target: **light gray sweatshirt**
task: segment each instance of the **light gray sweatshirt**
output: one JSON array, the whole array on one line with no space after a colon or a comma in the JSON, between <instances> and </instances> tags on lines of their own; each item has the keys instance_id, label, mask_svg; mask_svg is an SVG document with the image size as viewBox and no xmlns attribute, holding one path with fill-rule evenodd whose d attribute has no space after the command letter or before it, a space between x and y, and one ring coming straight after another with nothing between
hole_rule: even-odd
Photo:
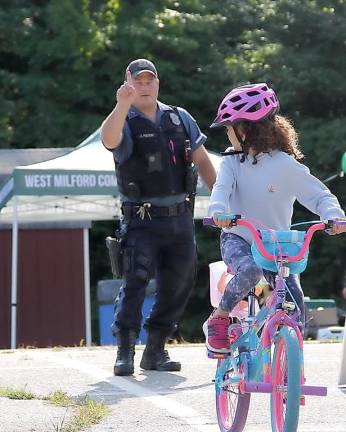
<instances>
[{"instance_id":1,"label":"light gray sweatshirt","mask_svg":"<svg viewBox=\"0 0 346 432\"><path fill-rule=\"evenodd\" d=\"M269 153L262 153L256 156L257 164L253 164L253 157L248 156L244 162L240 163L241 155L223 156L210 199L208 214L212 217L215 213L222 212L239 214L248 219L259 229L289 230L293 212L293 205L296 200L323 220L346 217L337 199L322 182L312 175L306 166L298 162L291 156L277 150ZM235 227L224 231L232 232L242 237L251 244L252 238L250 233L245 227Z\"/></svg>"}]
</instances>

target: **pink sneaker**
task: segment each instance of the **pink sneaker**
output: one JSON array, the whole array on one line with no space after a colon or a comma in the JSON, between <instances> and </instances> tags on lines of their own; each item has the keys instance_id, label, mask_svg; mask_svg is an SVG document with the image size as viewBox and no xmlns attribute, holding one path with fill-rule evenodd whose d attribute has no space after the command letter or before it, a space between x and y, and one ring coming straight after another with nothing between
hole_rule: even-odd
<instances>
[{"instance_id":1,"label":"pink sneaker","mask_svg":"<svg viewBox=\"0 0 346 432\"><path fill-rule=\"evenodd\" d=\"M211 315L205 323L204 322L203 328L206 338L206 345L208 349L213 352L222 353L226 353L230 352L230 340L228 330L230 322L228 318L215 317Z\"/></svg>"}]
</instances>

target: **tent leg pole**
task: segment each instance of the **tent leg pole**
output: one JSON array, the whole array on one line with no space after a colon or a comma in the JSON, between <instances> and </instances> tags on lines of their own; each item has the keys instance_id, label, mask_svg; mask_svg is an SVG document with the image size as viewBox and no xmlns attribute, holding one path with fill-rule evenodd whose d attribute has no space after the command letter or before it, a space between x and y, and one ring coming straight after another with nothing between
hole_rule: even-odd
<instances>
[{"instance_id":1,"label":"tent leg pole","mask_svg":"<svg viewBox=\"0 0 346 432\"><path fill-rule=\"evenodd\" d=\"M17 343L17 275L18 267L17 269L18 259L18 226L17 197L13 197L13 209L12 232L12 252L11 275L11 340L10 345L11 349L16 349Z\"/></svg>"},{"instance_id":2,"label":"tent leg pole","mask_svg":"<svg viewBox=\"0 0 346 432\"><path fill-rule=\"evenodd\" d=\"M344 329L343 344L343 348L341 364L339 379L338 384L339 387L346 387L346 320L345 322Z\"/></svg>"},{"instance_id":3,"label":"tent leg pole","mask_svg":"<svg viewBox=\"0 0 346 432\"><path fill-rule=\"evenodd\" d=\"M85 313L85 326L86 342L86 346L91 346L91 313L90 290L90 271L89 248L89 231L87 228L83 228L83 240L84 262L84 291Z\"/></svg>"}]
</instances>

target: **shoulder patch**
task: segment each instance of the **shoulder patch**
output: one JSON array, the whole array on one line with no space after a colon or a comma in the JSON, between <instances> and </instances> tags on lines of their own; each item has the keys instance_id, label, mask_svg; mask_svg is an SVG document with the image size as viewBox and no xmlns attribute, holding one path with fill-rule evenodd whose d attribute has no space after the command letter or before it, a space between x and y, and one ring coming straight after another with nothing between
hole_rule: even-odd
<instances>
[{"instance_id":1,"label":"shoulder patch","mask_svg":"<svg viewBox=\"0 0 346 432\"><path fill-rule=\"evenodd\" d=\"M178 115L175 113L173 112L169 114L169 116L171 120L174 125L179 126L181 123L180 119Z\"/></svg>"}]
</instances>

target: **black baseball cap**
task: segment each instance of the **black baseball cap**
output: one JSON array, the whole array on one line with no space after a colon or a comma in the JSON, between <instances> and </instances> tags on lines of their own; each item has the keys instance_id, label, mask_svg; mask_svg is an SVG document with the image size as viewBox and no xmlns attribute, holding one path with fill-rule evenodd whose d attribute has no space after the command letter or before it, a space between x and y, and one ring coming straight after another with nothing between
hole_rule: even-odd
<instances>
[{"instance_id":1,"label":"black baseball cap","mask_svg":"<svg viewBox=\"0 0 346 432\"><path fill-rule=\"evenodd\" d=\"M135 77L139 75L144 72L146 72L150 73L156 77L158 76L156 68L154 64L150 61L146 59L137 59L128 64L126 71L130 71L132 77Z\"/></svg>"}]
</instances>

